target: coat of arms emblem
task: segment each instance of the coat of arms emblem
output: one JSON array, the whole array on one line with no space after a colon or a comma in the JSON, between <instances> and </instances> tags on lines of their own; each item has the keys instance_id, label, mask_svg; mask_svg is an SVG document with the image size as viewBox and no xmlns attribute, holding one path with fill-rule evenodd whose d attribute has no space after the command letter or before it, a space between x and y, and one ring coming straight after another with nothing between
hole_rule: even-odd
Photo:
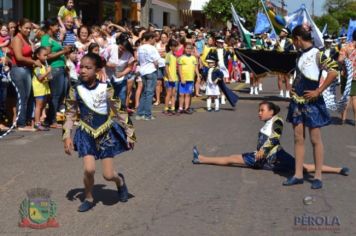
<instances>
[{"instance_id":1,"label":"coat of arms emblem","mask_svg":"<svg viewBox=\"0 0 356 236\"><path fill-rule=\"evenodd\" d=\"M21 221L19 224L20 227L27 227L37 229L43 229L49 227L58 227L59 225L55 218L56 216L56 205L54 201L50 199L51 191L43 188L35 188L27 191L27 198L22 201L19 212L20 213Z\"/></svg>"}]
</instances>

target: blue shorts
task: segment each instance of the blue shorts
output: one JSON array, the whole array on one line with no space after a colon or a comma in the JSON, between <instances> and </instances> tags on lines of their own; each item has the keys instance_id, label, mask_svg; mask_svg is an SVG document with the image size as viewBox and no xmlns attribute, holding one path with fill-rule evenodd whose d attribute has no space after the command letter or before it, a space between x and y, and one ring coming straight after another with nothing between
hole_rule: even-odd
<instances>
[{"instance_id":1,"label":"blue shorts","mask_svg":"<svg viewBox=\"0 0 356 236\"><path fill-rule=\"evenodd\" d=\"M173 88L173 89L178 87L178 82L177 81L175 82L167 81L166 80L164 84L165 88L170 89L168 88Z\"/></svg>"},{"instance_id":2,"label":"blue shorts","mask_svg":"<svg viewBox=\"0 0 356 236\"><path fill-rule=\"evenodd\" d=\"M192 81L186 81L185 84L179 83L179 94L191 94L193 92L193 88L194 82Z\"/></svg>"},{"instance_id":3,"label":"blue shorts","mask_svg":"<svg viewBox=\"0 0 356 236\"><path fill-rule=\"evenodd\" d=\"M242 156L246 166L256 169L261 169L277 171L292 172L295 170L295 158L282 149L276 153L276 158L273 164L269 164L266 159L263 159L256 161L256 153L254 152L246 153L242 154Z\"/></svg>"},{"instance_id":4,"label":"blue shorts","mask_svg":"<svg viewBox=\"0 0 356 236\"><path fill-rule=\"evenodd\" d=\"M44 96L38 96L34 97L35 99L42 100L42 101L46 99L47 97L47 95L42 95Z\"/></svg>"}]
</instances>

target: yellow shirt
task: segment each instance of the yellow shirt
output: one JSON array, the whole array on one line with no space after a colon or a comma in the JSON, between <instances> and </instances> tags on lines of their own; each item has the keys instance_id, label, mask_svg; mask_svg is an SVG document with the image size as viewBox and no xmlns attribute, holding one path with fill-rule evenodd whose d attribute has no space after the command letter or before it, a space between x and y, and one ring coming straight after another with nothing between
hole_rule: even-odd
<instances>
[{"instance_id":1,"label":"yellow shirt","mask_svg":"<svg viewBox=\"0 0 356 236\"><path fill-rule=\"evenodd\" d=\"M67 16L70 16L74 18L77 18L77 15L75 9L68 10L65 6L62 6L59 11L58 14L59 18L60 16L62 20L63 19Z\"/></svg>"},{"instance_id":2,"label":"yellow shirt","mask_svg":"<svg viewBox=\"0 0 356 236\"><path fill-rule=\"evenodd\" d=\"M181 67L182 76L185 81L194 81L195 77L195 69L197 64L197 60L195 56L191 55L192 56L183 55L178 59L178 63Z\"/></svg>"},{"instance_id":3,"label":"yellow shirt","mask_svg":"<svg viewBox=\"0 0 356 236\"><path fill-rule=\"evenodd\" d=\"M32 84L34 96L35 97L48 95L50 94L50 90L47 77L46 79L42 80L42 82L38 80L37 76L39 76L46 73L46 68L43 64L42 67L38 67L34 68L34 75L32 80Z\"/></svg>"},{"instance_id":4,"label":"yellow shirt","mask_svg":"<svg viewBox=\"0 0 356 236\"><path fill-rule=\"evenodd\" d=\"M208 63L206 62L206 58L212 48L213 49L217 47L210 47L207 45L205 45L202 53L201 58L202 64L206 67L208 67Z\"/></svg>"},{"instance_id":5,"label":"yellow shirt","mask_svg":"<svg viewBox=\"0 0 356 236\"><path fill-rule=\"evenodd\" d=\"M178 81L177 68L177 58L170 52L166 54L165 62L168 67L168 72L172 80L170 80L171 82L175 82ZM168 76L165 76L165 81L169 81L169 78Z\"/></svg>"}]
</instances>

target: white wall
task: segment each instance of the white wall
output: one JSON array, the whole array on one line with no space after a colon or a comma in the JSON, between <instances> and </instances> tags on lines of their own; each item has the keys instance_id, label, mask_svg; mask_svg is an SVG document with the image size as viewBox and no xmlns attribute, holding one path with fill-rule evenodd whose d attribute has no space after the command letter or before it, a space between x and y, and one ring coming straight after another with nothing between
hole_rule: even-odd
<instances>
[{"instance_id":1,"label":"white wall","mask_svg":"<svg viewBox=\"0 0 356 236\"><path fill-rule=\"evenodd\" d=\"M149 22L152 23L157 24L160 28L163 27L163 12L168 12L170 16L169 17L169 24L171 24L180 25L179 18L179 12L178 10L176 11L170 9L164 8L158 5L152 4L153 14L153 22Z\"/></svg>"}]
</instances>

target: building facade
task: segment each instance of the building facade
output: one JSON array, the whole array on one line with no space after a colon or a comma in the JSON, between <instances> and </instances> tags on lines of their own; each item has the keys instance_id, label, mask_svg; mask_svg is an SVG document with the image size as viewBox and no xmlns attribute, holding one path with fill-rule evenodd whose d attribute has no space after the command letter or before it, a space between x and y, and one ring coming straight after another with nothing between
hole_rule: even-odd
<instances>
[{"instance_id":1,"label":"building facade","mask_svg":"<svg viewBox=\"0 0 356 236\"><path fill-rule=\"evenodd\" d=\"M75 8L83 23L88 25L99 24L105 20L110 19L116 22L128 22L132 21L153 23L161 27L165 25L169 25L174 24L178 26L183 25L190 25L194 24L199 26L205 24L205 18L201 13L203 5L209 0L75 0ZM40 22L47 18L57 17L59 9L63 4L63 0L0 0L0 20L5 22L11 19L19 19L23 17L29 18L35 22ZM148 14L142 14L145 6Z\"/></svg>"}]
</instances>

